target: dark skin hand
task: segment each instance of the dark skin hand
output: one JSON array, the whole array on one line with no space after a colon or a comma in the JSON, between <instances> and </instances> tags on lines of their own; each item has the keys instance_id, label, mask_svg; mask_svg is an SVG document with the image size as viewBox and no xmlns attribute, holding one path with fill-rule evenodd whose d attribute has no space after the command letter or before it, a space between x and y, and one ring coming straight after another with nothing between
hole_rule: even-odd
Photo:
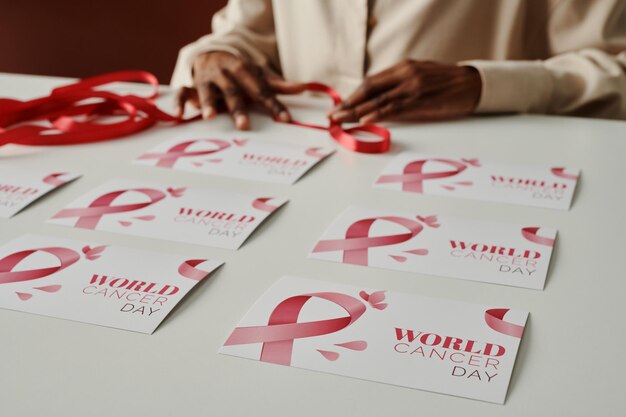
<instances>
[{"instance_id":1,"label":"dark skin hand","mask_svg":"<svg viewBox=\"0 0 626 417\"><path fill-rule=\"evenodd\" d=\"M475 68L425 61L405 60L400 63L366 79L351 96L333 110L330 117L337 122L349 122L372 123L385 120L404 120L413 121L454 119L469 115L474 111L480 99L482 84L479 72Z\"/></svg>"},{"instance_id":2,"label":"dark skin hand","mask_svg":"<svg viewBox=\"0 0 626 417\"><path fill-rule=\"evenodd\" d=\"M193 67L194 88L183 87L178 92L176 98L179 118L183 115L187 102L201 111L203 119L212 119L217 115L219 107L226 107L232 118L237 129L246 130L250 128L250 120L248 110L251 104L258 105L271 114L273 118L285 122L291 121L291 117L285 106L276 98L275 94L291 94L300 92L301 88L296 85L285 81L275 74L250 62L246 59L226 52L215 51L199 55L194 62Z\"/></svg>"}]
</instances>

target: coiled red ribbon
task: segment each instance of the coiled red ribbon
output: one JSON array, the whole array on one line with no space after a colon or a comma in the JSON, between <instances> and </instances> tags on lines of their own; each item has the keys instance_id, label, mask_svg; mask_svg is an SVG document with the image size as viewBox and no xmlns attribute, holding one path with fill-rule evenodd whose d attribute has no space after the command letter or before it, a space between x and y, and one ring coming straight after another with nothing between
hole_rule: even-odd
<instances>
[{"instance_id":1,"label":"coiled red ribbon","mask_svg":"<svg viewBox=\"0 0 626 417\"><path fill-rule=\"evenodd\" d=\"M11 143L34 146L72 145L105 141L119 138L145 130L159 122L184 123L199 118L184 119L171 115L159 109L153 101L158 95L158 79L151 73L144 71L119 71L84 79L72 84L53 89L50 95L28 101L0 98L0 146ZM390 133L386 128L376 125L361 125L345 129L338 123L331 120L328 126L316 125L294 121L290 124L328 131L333 139L342 146L355 152L372 153L386 152L390 146ZM152 92L146 96L116 94L99 88L114 82L140 82L152 86ZM313 91L328 94L336 105L341 102L341 98L335 90L328 86L318 83L301 84L303 91ZM361 133L372 135L380 139L376 141L365 141L356 136ZM124 120L116 121L100 119L109 116L122 116Z\"/></svg>"}]
</instances>

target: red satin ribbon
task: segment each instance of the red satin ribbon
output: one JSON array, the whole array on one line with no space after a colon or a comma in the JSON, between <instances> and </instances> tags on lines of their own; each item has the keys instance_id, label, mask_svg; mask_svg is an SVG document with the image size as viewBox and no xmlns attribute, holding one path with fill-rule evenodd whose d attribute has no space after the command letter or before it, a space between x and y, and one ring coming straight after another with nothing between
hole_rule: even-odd
<instances>
[{"instance_id":1,"label":"red satin ribbon","mask_svg":"<svg viewBox=\"0 0 626 417\"><path fill-rule=\"evenodd\" d=\"M72 145L110 140L119 138L142 131L160 122L183 123L199 118L182 119L161 111L153 101L158 95L158 80L153 74L143 71L121 71L104 74L86 79L55 89L47 96L28 101L0 98L0 146L11 143L34 146ZM366 153L385 153L390 147L390 133L386 128L376 125L361 125L345 129L338 123L331 120L328 126L317 125L292 121L293 125L325 130L342 146L352 151ZM152 86L152 91L148 96L123 95L97 89L114 82L140 82ZM341 98L335 90L323 84L317 83L302 84L303 90L320 92L329 95L335 104L341 103ZM122 116L122 121L100 123L97 119L104 116ZM364 141L354 135L365 133L378 137L379 141ZM48 121L48 125L40 123Z\"/></svg>"},{"instance_id":2,"label":"red satin ribbon","mask_svg":"<svg viewBox=\"0 0 626 417\"><path fill-rule=\"evenodd\" d=\"M288 123L299 126L323 130L327 130L336 142L347 149L361 153L383 153L389 150L391 143L391 139L389 130L379 125L374 124L358 125L344 130L340 123L329 119L329 126L324 126L294 121ZM337 91L327 85L320 83L311 82L302 84L303 90L308 91L323 93L330 97L335 105L339 105L342 101L341 97ZM364 141L359 139L354 134L365 133L378 137L379 141Z\"/></svg>"},{"instance_id":3,"label":"red satin ribbon","mask_svg":"<svg viewBox=\"0 0 626 417\"><path fill-rule=\"evenodd\" d=\"M158 96L158 79L153 75L144 71L120 71L89 78L55 89L47 96L28 101L22 101L10 99L0 99L0 146L9 143L34 146L70 145L111 140L142 131L160 121L173 122L183 121L158 109L152 100ZM133 95L123 95L95 89L114 82L140 82L148 84L153 88L151 94L144 97ZM123 120L112 123L98 123L99 116L123 116ZM41 125L41 121L48 121L50 125Z\"/></svg>"}]
</instances>

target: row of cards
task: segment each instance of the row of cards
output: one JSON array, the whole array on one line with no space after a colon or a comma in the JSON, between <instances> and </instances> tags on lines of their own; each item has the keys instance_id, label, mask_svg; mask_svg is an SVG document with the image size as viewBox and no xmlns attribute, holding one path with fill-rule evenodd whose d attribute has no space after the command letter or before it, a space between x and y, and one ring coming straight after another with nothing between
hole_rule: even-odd
<instances>
[{"instance_id":1,"label":"row of cards","mask_svg":"<svg viewBox=\"0 0 626 417\"><path fill-rule=\"evenodd\" d=\"M579 174L578 170L559 167L548 168L487 162L476 159L436 157L408 152L403 152L392 160L375 181L374 187L409 192L477 199L567 210L571 204ZM280 145L241 139L174 139L163 144L137 158L134 163L207 174L288 184L292 184L320 161L332 153L331 149L318 147L310 148L294 145ZM0 217L9 218L46 193L78 177L68 173L44 173L0 168Z\"/></svg>"},{"instance_id":2,"label":"row of cards","mask_svg":"<svg viewBox=\"0 0 626 417\"><path fill-rule=\"evenodd\" d=\"M499 306L485 306L421 297L379 289L359 288L293 277L284 277L273 285L256 303L224 342L221 353L272 363L303 368L499 403L504 401L528 313ZM193 287L221 265L220 261L149 252L95 242L85 242L35 235L25 235L0 247L0 306L4 308L151 334Z\"/></svg>"},{"instance_id":3,"label":"row of cards","mask_svg":"<svg viewBox=\"0 0 626 417\"><path fill-rule=\"evenodd\" d=\"M331 225L312 249L310 258L487 282L536 289L543 289L557 230L527 225L500 224L426 213L377 210L350 206ZM237 193L118 179L97 187L53 215L47 223L231 249L238 249L260 224L288 200L280 198L262 197Z\"/></svg>"}]
</instances>

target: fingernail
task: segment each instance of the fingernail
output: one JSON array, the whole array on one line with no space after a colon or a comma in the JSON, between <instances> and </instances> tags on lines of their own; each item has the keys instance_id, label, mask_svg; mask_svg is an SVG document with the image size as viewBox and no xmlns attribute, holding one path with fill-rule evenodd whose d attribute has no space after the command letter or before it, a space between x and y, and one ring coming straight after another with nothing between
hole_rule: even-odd
<instances>
[{"instance_id":1,"label":"fingernail","mask_svg":"<svg viewBox=\"0 0 626 417\"><path fill-rule=\"evenodd\" d=\"M278 119L283 122L290 122L291 120L291 118L288 112L284 111L283 111L278 114Z\"/></svg>"},{"instance_id":2,"label":"fingernail","mask_svg":"<svg viewBox=\"0 0 626 417\"><path fill-rule=\"evenodd\" d=\"M202 117L205 119L210 119L216 116L216 112L214 108L212 107L207 107L203 110Z\"/></svg>"},{"instance_id":3,"label":"fingernail","mask_svg":"<svg viewBox=\"0 0 626 417\"><path fill-rule=\"evenodd\" d=\"M349 116L350 115L349 112L341 110L342 111L336 111L332 112L330 116L331 118L332 119L336 121L343 119Z\"/></svg>"},{"instance_id":4,"label":"fingernail","mask_svg":"<svg viewBox=\"0 0 626 417\"><path fill-rule=\"evenodd\" d=\"M248 117L244 115L238 115L236 116L235 117L235 124L237 129L243 130L247 130L248 126Z\"/></svg>"}]
</instances>

